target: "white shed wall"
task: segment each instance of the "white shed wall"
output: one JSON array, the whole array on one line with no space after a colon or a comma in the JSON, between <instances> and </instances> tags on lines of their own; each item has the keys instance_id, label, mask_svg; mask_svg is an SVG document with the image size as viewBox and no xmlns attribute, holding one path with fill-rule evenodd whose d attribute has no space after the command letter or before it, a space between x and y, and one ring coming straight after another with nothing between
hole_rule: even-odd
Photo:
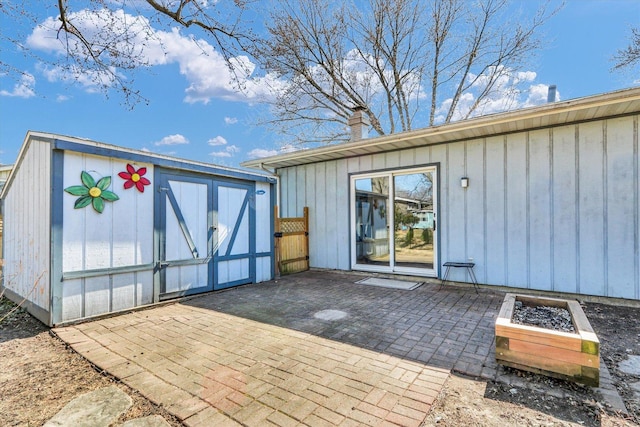
<instances>
[{"instance_id":1,"label":"white shed wall","mask_svg":"<svg viewBox=\"0 0 640 427\"><path fill-rule=\"evenodd\" d=\"M45 311L49 311L50 301L49 285L50 277L50 203L51 150L48 141L31 140L25 151L21 161L17 166L4 201L4 264L3 271L5 287ZM45 322L49 319L40 319Z\"/></svg>"},{"instance_id":2,"label":"white shed wall","mask_svg":"<svg viewBox=\"0 0 640 427\"><path fill-rule=\"evenodd\" d=\"M65 151L63 188L81 184L80 175L82 171L87 171L97 180L104 176L111 176L112 180L109 190L117 194L120 199L114 202L106 202L103 213L98 213L90 206L79 209L73 209L77 197L63 193L62 261L63 277L74 273L81 275L92 270L137 266L153 263L153 214L154 200L153 183L142 193L135 188L123 189L124 180L117 175L126 169L127 161L123 160ZM152 266L146 271L123 273L106 273L95 276L64 279L60 293L62 299L61 318L55 319L55 323L136 307L153 302L153 285ZM130 162L136 168L147 167L146 177L153 180L153 165Z\"/></svg>"},{"instance_id":3,"label":"white shed wall","mask_svg":"<svg viewBox=\"0 0 640 427\"><path fill-rule=\"evenodd\" d=\"M256 254L267 253L271 254L273 250L272 236L273 214L271 187L269 183L256 182L255 188L256 192L255 200L256 220L256 228L255 232L256 246ZM271 280L272 276L272 257L270 256L258 256L256 259L256 282L261 282Z\"/></svg>"},{"instance_id":4,"label":"white shed wall","mask_svg":"<svg viewBox=\"0 0 640 427\"><path fill-rule=\"evenodd\" d=\"M640 299L640 202L638 128L638 115L457 142L280 169L282 184L281 202L282 216L301 216L303 206L310 207L310 265L316 268L349 269L349 174L439 163L440 194L440 215L438 226L440 237L440 262L474 260L477 279L482 283L515 287L636 299ZM450 272L453 280L468 281L463 268ZM462 176L470 177L470 186L465 190L459 186Z\"/></svg>"}]
</instances>

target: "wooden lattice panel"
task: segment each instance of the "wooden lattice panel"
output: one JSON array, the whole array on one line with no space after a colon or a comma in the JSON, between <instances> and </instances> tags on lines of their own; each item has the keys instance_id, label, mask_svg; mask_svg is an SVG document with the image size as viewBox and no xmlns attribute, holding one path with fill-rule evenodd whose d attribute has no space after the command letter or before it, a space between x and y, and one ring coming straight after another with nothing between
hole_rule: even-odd
<instances>
[{"instance_id":1,"label":"wooden lattice panel","mask_svg":"<svg viewBox=\"0 0 640 427\"><path fill-rule=\"evenodd\" d=\"M280 226L280 231L284 233L306 232L304 219L300 219L296 218L297 219L281 219Z\"/></svg>"}]
</instances>

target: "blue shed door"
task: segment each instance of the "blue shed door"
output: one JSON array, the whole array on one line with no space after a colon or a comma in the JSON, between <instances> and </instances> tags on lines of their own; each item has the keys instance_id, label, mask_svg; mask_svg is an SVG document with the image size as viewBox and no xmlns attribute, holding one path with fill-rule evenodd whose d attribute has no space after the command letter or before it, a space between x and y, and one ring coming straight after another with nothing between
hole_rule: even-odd
<instances>
[{"instance_id":1,"label":"blue shed door","mask_svg":"<svg viewBox=\"0 0 640 427\"><path fill-rule=\"evenodd\" d=\"M159 233L159 249L160 299L208 291L213 289L212 274L213 270L212 255L214 225L210 214L212 202L211 198L212 186L210 180L193 177L167 174L160 174L160 200L158 205Z\"/></svg>"},{"instance_id":2,"label":"blue shed door","mask_svg":"<svg viewBox=\"0 0 640 427\"><path fill-rule=\"evenodd\" d=\"M157 216L158 250L159 298L163 299L221 289L255 281L255 205L252 201L255 185L251 182L229 182L181 174L159 173L160 190Z\"/></svg>"},{"instance_id":3,"label":"blue shed door","mask_svg":"<svg viewBox=\"0 0 640 427\"><path fill-rule=\"evenodd\" d=\"M255 188L253 183L214 182L214 188L213 215L216 226L214 236L216 244L214 251L214 289L222 289L233 286L253 282L255 278Z\"/></svg>"}]
</instances>

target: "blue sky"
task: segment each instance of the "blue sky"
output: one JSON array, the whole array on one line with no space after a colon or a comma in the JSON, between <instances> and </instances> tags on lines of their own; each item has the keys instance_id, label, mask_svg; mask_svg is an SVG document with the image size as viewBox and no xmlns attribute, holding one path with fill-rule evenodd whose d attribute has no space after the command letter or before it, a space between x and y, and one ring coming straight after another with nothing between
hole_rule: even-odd
<instances>
[{"instance_id":1,"label":"blue sky","mask_svg":"<svg viewBox=\"0 0 640 427\"><path fill-rule=\"evenodd\" d=\"M256 104L257 96L237 94L225 84L224 70L211 62L199 63L189 58L189 50L182 49L158 61L150 70L139 75L135 85L149 100L148 105L141 103L131 109L122 103L122 98L114 94L108 97L88 85L63 81L50 69L45 69L28 55L24 55L6 42L6 37L16 35L37 37L33 27L17 27L18 23L1 21L2 61L30 75L23 81L0 74L0 164L14 163L27 130L34 130L87 138L97 141L228 166L238 166L242 161L261 156L277 154L282 147L278 138L256 123L264 108ZM530 84L538 86L556 84L562 100L598 94L639 85L640 77L632 73L611 72L611 56L629 43L631 26L640 26L640 0L567 0L564 7L544 28L545 45L526 70L536 74ZM34 10L41 22L54 14L55 8ZM515 3L526 9L535 10L539 2L535 0L523 0ZM258 94L266 89L258 84L249 91ZM38 8L41 2L28 2L29 7ZM46 43L32 42L41 49L46 49ZM182 39L174 34L176 43ZM555 0L551 0L551 5L560 4Z\"/></svg>"}]
</instances>

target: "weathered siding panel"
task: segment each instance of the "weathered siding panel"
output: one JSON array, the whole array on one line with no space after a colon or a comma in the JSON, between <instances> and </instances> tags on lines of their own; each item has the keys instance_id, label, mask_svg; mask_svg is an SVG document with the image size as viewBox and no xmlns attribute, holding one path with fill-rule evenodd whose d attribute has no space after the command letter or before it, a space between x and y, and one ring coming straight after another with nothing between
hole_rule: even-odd
<instances>
[{"instance_id":1,"label":"weathered siding panel","mask_svg":"<svg viewBox=\"0 0 640 427\"><path fill-rule=\"evenodd\" d=\"M49 311L50 301L49 285L50 281L50 197L51 151L49 141L32 140L26 149L21 162L15 166L14 176L4 202L4 264L3 271L5 287L45 311Z\"/></svg>"},{"instance_id":2,"label":"weathered siding panel","mask_svg":"<svg viewBox=\"0 0 640 427\"><path fill-rule=\"evenodd\" d=\"M552 285L551 277L553 270L553 266L551 262L551 232L552 226L551 205L551 185L552 181L550 131L546 129L532 132L529 135L528 180L529 235L529 276L527 281L531 289L551 290Z\"/></svg>"},{"instance_id":3,"label":"weathered siding panel","mask_svg":"<svg viewBox=\"0 0 640 427\"><path fill-rule=\"evenodd\" d=\"M606 221L607 233L606 237L607 263L606 268L608 288L607 293L612 296L627 298L635 298L635 270L637 259L635 248L636 233L634 220L637 191L634 191L638 184L634 179L634 156L628 155L634 152L634 118L624 118L607 121L606 145L607 149L606 154Z\"/></svg>"},{"instance_id":4,"label":"weathered siding panel","mask_svg":"<svg viewBox=\"0 0 640 427\"><path fill-rule=\"evenodd\" d=\"M475 263L474 271L478 280L485 282L484 278L486 274L485 253L486 249L485 222L486 215L485 196L486 181L484 168L485 162L485 140L476 140L467 142L466 153L466 170L464 176L473 177L470 186L466 189L461 188L459 181L456 189L464 194L465 200L466 232L465 241L466 252L463 261L470 261ZM461 270L466 272L466 269L458 269ZM468 276L466 280L471 280Z\"/></svg>"},{"instance_id":5,"label":"weathered siding panel","mask_svg":"<svg viewBox=\"0 0 640 427\"><path fill-rule=\"evenodd\" d=\"M334 247L337 258L337 268L345 270L350 268L350 254L349 221L336 221L335 218L349 218L349 203L343 202L349 199L349 179L347 171L347 160L342 160L337 162L336 169L336 186L335 197L333 201L336 214L331 216L335 217L333 221L336 225L336 246Z\"/></svg>"},{"instance_id":6,"label":"weathered siding panel","mask_svg":"<svg viewBox=\"0 0 640 427\"><path fill-rule=\"evenodd\" d=\"M477 278L484 277L483 283L491 283L499 285L506 285L506 277L507 246L506 237L506 169L504 168L506 152L505 147L505 137L500 136L486 139L485 171L486 175L483 194L486 213L486 237L484 259L485 257L485 271Z\"/></svg>"},{"instance_id":7,"label":"weathered siding panel","mask_svg":"<svg viewBox=\"0 0 640 427\"><path fill-rule=\"evenodd\" d=\"M507 148L506 165L507 174L506 183L506 195L507 215L506 240L508 256L507 261L507 286L528 288L528 247L527 186L527 154L528 137L525 133L507 135L506 150Z\"/></svg>"},{"instance_id":8,"label":"weathered siding panel","mask_svg":"<svg viewBox=\"0 0 640 427\"><path fill-rule=\"evenodd\" d=\"M605 288L605 276L604 271L605 263L604 240L605 216L604 193L604 155L603 122L598 121L579 125L579 217L579 288L579 292L594 295L604 294Z\"/></svg>"},{"instance_id":9,"label":"weathered siding panel","mask_svg":"<svg viewBox=\"0 0 640 427\"><path fill-rule=\"evenodd\" d=\"M577 126L567 126L554 129L553 134L552 159L553 163L552 189L553 197L552 214L553 238L552 242L553 258L549 266L553 273L553 284L552 289L555 291L577 293L578 289L577 277L578 271L577 245L578 225L577 209L578 205L577 156Z\"/></svg>"},{"instance_id":10,"label":"weathered siding panel","mask_svg":"<svg viewBox=\"0 0 640 427\"><path fill-rule=\"evenodd\" d=\"M446 195L448 201L446 207L442 211L444 214L443 222L446 232L445 239L447 243L447 251L442 253L444 262L449 261L466 261L466 237L467 231L466 198L465 189L460 186L460 178L466 175L466 143L458 143L445 146L447 149L447 159L442 173L447 176L446 184L441 189ZM466 269L453 269L450 273L451 280L467 281L467 274Z\"/></svg>"},{"instance_id":11,"label":"weathered siding panel","mask_svg":"<svg viewBox=\"0 0 640 427\"><path fill-rule=\"evenodd\" d=\"M324 172L324 193L326 197L325 202L325 210L323 214L323 228L327 238L323 237L326 250L324 268L328 268L328 266L339 266L338 247L340 243L340 237L337 231L338 229L337 221L334 219L336 215L348 215L348 211L344 210L344 203L338 203L338 187L345 185L337 175L337 162L331 162L326 164L326 168Z\"/></svg>"}]
</instances>

